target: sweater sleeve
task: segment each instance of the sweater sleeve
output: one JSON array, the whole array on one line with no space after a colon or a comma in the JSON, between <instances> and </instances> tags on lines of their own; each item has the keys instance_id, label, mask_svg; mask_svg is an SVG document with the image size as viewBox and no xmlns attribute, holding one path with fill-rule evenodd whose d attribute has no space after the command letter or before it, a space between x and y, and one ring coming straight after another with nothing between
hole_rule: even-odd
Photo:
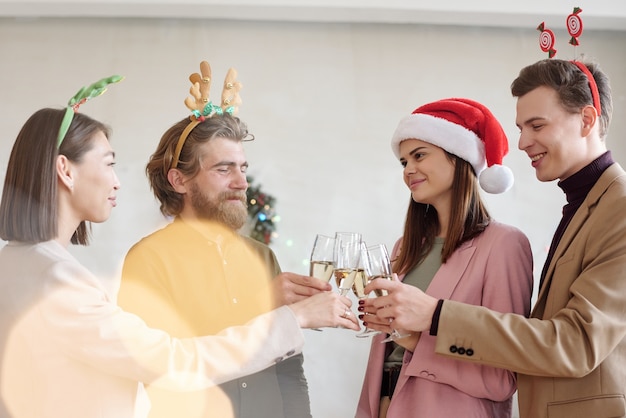
<instances>
[{"instance_id":1,"label":"sweater sleeve","mask_svg":"<svg viewBox=\"0 0 626 418\"><path fill-rule=\"evenodd\" d=\"M216 335L185 339L174 339L163 331L149 328L139 317L125 312L110 300L96 278L76 262L63 261L54 264L48 271L47 297L39 303L37 310L47 325L51 343L58 344L68 355L107 373L173 390L199 390L257 372L300 353L304 342L303 335L291 310L286 306L256 317L244 325L227 328Z\"/></svg>"}]
</instances>

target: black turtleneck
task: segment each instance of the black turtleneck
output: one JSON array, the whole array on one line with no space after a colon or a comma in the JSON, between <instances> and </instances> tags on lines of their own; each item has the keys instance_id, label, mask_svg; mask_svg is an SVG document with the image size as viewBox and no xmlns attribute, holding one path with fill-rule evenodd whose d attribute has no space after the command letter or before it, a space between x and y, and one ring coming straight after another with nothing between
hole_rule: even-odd
<instances>
[{"instance_id":1,"label":"black turtleneck","mask_svg":"<svg viewBox=\"0 0 626 418\"><path fill-rule=\"evenodd\" d=\"M610 151L607 151L582 169L566 179L558 182L558 186L562 189L566 196L567 203L563 208L563 216L555 232L542 272L540 282L540 290L543 283L547 268L564 233L572 218L592 188L605 170L614 163Z\"/></svg>"}]
</instances>

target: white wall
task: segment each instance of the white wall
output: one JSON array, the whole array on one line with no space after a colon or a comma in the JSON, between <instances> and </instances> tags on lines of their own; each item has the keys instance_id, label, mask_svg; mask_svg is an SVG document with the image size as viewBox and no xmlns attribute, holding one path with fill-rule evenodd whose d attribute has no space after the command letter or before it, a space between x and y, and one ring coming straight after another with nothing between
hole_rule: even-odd
<instances>
[{"instance_id":1,"label":"white wall","mask_svg":"<svg viewBox=\"0 0 626 418\"><path fill-rule=\"evenodd\" d=\"M538 19L563 22L567 14L572 12L573 6L565 5L559 0L527 0L520 2L493 0L475 0L470 2L462 0L239 0L16 0L0 0L0 16L43 17L131 17L251 20L257 21L338 22L382 23L415 23L459 25L489 27L510 27L527 28L538 25ZM613 0L587 0L574 3L583 9L585 24L598 29L613 30L626 30L626 3Z\"/></svg>"},{"instance_id":2,"label":"white wall","mask_svg":"<svg viewBox=\"0 0 626 418\"><path fill-rule=\"evenodd\" d=\"M489 209L498 220L516 225L527 233L533 245L537 278L565 199L555 183L541 184L537 180L526 156L516 149L517 131L514 124L515 100L510 96L509 86L521 67L547 56L539 50L536 28L494 28L366 23L309 23L158 19L68 19L0 18L0 172L4 173L11 146L22 124L38 107L61 106L82 86L114 73L127 76L121 84L111 86L105 96L89 102L80 110L113 126L112 143L118 154L117 170L122 183L117 207L108 223L96 226L93 246L73 249L78 258L112 284L128 247L163 223L142 170L165 128L188 114L183 102L189 90L188 76L204 58L211 62L215 78L221 79L230 65L238 69L243 86L240 114L258 139L246 145L252 176L277 198L280 237L272 244L284 269L306 273L306 261L315 234L346 230L361 231L369 243L381 242L391 246L400 233L409 194L402 183L400 167L389 149L389 139L398 120L420 104L448 96L465 96L490 106L509 134L511 153L504 161L516 174L516 186L505 195L486 196ZM341 418L352 416L359 392L370 341L356 338L351 330L326 330L322 332L307 331L306 366L315 418ZM550 24L557 35L558 58L572 58L582 52L597 59L612 79L616 109L608 143L616 159L625 164L626 32L586 29L576 50L566 42L570 39L558 20Z\"/></svg>"}]
</instances>

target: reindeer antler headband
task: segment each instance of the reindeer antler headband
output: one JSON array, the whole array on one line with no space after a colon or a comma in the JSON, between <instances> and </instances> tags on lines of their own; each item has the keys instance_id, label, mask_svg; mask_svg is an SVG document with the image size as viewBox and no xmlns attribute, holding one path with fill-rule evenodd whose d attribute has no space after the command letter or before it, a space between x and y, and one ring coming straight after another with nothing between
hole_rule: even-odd
<instances>
[{"instance_id":1,"label":"reindeer antler headband","mask_svg":"<svg viewBox=\"0 0 626 418\"><path fill-rule=\"evenodd\" d=\"M93 98L101 95L106 92L108 84L116 83L123 80L124 76L114 75L103 79L102 79L86 87L82 87L69 101L59 130L57 141L57 148L60 147L69 129L75 113L78 112L79 107L87 101Z\"/></svg>"},{"instance_id":2,"label":"reindeer antler headband","mask_svg":"<svg viewBox=\"0 0 626 418\"><path fill-rule=\"evenodd\" d=\"M236 80L237 74L235 68L230 68L227 73L224 83L220 105L213 104L209 99L209 95L211 83L211 67L207 61L201 61L200 66L201 74L193 73L188 77L192 84L190 91L192 97L187 97L184 102L187 107L191 110L190 122L179 137L173 158L171 168L176 168L179 162L180 154L187 138L190 133L196 126L207 118L226 113L233 115L237 113L241 100L239 94L242 84Z\"/></svg>"}]
</instances>

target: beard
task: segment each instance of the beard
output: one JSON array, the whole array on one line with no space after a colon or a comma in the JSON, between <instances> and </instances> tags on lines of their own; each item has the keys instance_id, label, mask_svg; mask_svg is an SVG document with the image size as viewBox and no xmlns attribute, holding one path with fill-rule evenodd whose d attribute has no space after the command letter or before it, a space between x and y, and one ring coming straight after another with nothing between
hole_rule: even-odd
<instances>
[{"instance_id":1,"label":"beard","mask_svg":"<svg viewBox=\"0 0 626 418\"><path fill-rule=\"evenodd\" d=\"M190 201L195 212L200 219L219 222L235 230L239 229L244 225L248 218L247 205L247 198L245 192L225 192L221 193L213 200L203 193L195 182L190 189L191 197ZM241 204L234 203L232 199L240 200Z\"/></svg>"}]
</instances>

